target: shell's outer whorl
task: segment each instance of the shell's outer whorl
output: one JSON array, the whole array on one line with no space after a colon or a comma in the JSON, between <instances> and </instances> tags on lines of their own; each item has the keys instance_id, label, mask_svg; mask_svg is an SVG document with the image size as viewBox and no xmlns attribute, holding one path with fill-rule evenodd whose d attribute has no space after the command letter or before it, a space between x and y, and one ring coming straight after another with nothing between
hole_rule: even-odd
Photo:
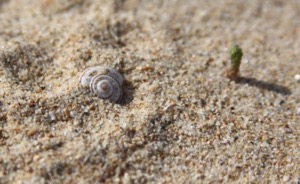
<instances>
[{"instance_id":1,"label":"shell's outer whorl","mask_svg":"<svg viewBox=\"0 0 300 184\"><path fill-rule=\"evenodd\" d=\"M115 79L119 84L121 86L123 85L124 79L123 75L116 70L112 68L108 67L106 69L107 75L108 75Z\"/></svg>"},{"instance_id":2,"label":"shell's outer whorl","mask_svg":"<svg viewBox=\"0 0 300 184\"><path fill-rule=\"evenodd\" d=\"M107 99L111 102L112 102L116 103L120 101L122 97L122 87L117 80L112 77L113 76L105 75L97 75L93 77L90 83L90 88L93 93L97 96L102 99ZM104 91L102 88L101 83L102 85L104 81L109 86L108 90Z\"/></svg>"}]
</instances>

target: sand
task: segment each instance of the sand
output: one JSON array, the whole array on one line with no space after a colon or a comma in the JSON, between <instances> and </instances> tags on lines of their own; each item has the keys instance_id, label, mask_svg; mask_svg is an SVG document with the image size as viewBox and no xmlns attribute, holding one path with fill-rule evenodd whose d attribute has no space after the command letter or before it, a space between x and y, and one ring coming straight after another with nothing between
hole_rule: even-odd
<instances>
[{"instance_id":1,"label":"sand","mask_svg":"<svg viewBox=\"0 0 300 184\"><path fill-rule=\"evenodd\" d=\"M148 1L144 0L37 0L0 0L0 183L300 183L300 116L296 113L300 106L300 84L294 77L300 73L300 2L296 0L219 0L215 1L189 0ZM78 82L78 78L85 69L92 66L108 66L118 69L125 77L124 98L121 104L114 104L96 97L88 90L83 89ZM224 72L229 65L228 48L237 43L244 51L239 81L231 81L224 77Z\"/></svg>"}]
</instances>

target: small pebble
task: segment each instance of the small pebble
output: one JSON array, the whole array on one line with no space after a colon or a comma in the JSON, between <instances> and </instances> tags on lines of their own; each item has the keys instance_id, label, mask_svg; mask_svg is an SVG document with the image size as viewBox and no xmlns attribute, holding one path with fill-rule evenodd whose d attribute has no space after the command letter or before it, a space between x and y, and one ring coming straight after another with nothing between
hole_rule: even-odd
<instances>
[{"instance_id":1,"label":"small pebble","mask_svg":"<svg viewBox=\"0 0 300 184\"><path fill-rule=\"evenodd\" d=\"M70 114L71 117L74 118L76 117L76 112L75 111L71 111Z\"/></svg>"},{"instance_id":2,"label":"small pebble","mask_svg":"<svg viewBox=\"0 0 300 184\"><path fill-rule=\"evenodd\" d=\"M300 74L296 74L295 77L294 77L297 82L300 82Z\"/></svg>"},{"instance_id":3,"label":"small pebble","mask_svg":"<svg viewBox=\"0 0 300 184\"><path fill-rule=\"evenodd\" d=\"M283 178L283 182L288 182L290 178L290 176L289 175L285 175Z\"/></svg>"},{"instance_id":4,"label":"small pebble","mask_svg":"<svg viewBox=\"0 0 300 184\"><path fill-rule=\"evenodd\" d=\"M296 113L299 117L300 115L300 107L298 107L296 111Z\"/></svg>"},{"instance_id":5,"label":"small pebble","mask_svg":"<svg viewBox=\"0 0 300 184\"><path fill-rule=\"evenodd\" d=\"M52 111L50 112L49 113L50 119L53 121L57 120L56 119L55 113Z\"/></svg>"}]
</instances>

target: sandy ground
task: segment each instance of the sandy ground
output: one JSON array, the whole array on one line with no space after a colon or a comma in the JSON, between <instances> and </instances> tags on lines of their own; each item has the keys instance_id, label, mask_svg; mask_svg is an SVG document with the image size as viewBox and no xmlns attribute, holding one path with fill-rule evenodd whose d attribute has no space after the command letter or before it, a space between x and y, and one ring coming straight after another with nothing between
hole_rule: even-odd
<instances>
[{"instance_id":1,"label":"sandy ground","mask_svg":"<svg viewBox=\"0 0 300 184\"><path fill-rule=\"evenodd\" d=\"M94 0L0 0L0 183L190 183L300 183L300 117L296 112L300 105L300 84L293 77L300 72L300 0L218 0L214 1L200 0ZM127 81L124 87L125 95L122 104L113 104L99 99L79 86L78 78L85 68L97 65L114 67L123 73ZM228 49L234 44L239 44L244 52L241 68L241 79L237 82L230 81L223 76L228 64Z\"/></svg>"}]
</instances>

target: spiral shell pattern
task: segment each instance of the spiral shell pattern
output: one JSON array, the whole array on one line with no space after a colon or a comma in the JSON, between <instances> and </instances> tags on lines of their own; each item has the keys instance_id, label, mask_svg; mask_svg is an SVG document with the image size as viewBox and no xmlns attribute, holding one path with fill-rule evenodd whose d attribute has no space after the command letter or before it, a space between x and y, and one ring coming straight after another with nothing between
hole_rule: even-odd
<instances>
[{"instance_id":1,"label":"spiral shell pattern","mask_svg":"<svg viewBox=\"0 0 300 184\"><path fill-rule=\"evenodd\" d=\"M96 67L92 67L85 70L81 75L79 79L79 83L83 86L82 87L86 88L90 87L90 83L93 77L99 73L104 73L104 68L100 66L94 66Z\"/></svg>"},{"instance_id":2,"label":"spiral shell pattern","mask_svg":"<svg viewBox=\"0 0 300 184\"><path fill-rule=\"evenodd\" d=\"M94 66L96 67L92 67L85 70L80 77L79 81L81 85L85 88L89 87L90 91L96 95L98 97L102 99L106 99L114 103L118 103L121 101L123 92L123 85L124 79L123 75L119 73L119 72L112 68L108 67Z\"/></svg>"}]
</instances>

